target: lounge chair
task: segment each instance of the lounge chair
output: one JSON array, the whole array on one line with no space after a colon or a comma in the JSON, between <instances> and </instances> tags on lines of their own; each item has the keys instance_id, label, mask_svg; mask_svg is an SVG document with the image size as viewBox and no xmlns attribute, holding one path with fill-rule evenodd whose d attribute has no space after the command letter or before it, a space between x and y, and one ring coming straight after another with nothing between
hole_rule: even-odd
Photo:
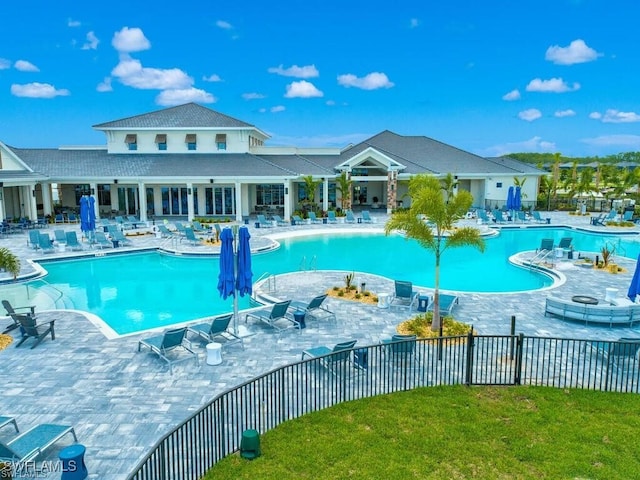
<instances>
[{"instance_id":1,"label":"lounge chair","mask_svg":"<svg viewBox=\"0 0 640 480\"><path fill-rule=\"evenodd\" d=\"M31 338L36 339L32 344L31 349L35 348L47 335L51 335L51 339L55 341L55 331L54 329L55 319L38 322L37 315L27 313L25 314L15 314L11 315L14 320L18 322L20 326L21 338L15 347L20 347L25 341Z\"/></svg>"},{"instance_id":2,"label":"lounge chair","mask_svg":"<svg viewBox=\"0 0 640 480\"><path fill-rule=\"evenodd\" d=\"M16 420L12 417L2 416L0 416L0 428L13 424L13 425L17 434L19 431Z\"/></svg>"},{"instance_id":3,"label":"lounge chair","mask_svg":"<svg viewBox=\"0 0 640 480\"><path fill-rule=\"evenodd\" d=\"M168 363L171 375L173 372L173 364L193 358L195 358L196 366L199 366L198 356L190 347L185 344L185 338L187 331L187 327L183 327L166 330L163 334L139 340L138 345L138 350L140 353L142 345L150 348L151 352L155 353L164 361ZM182 358L178 357L174 358L170 358L170 352L181 350L186 351L189 355Z\"/></svg>"},{"instance_id":4,"label":"lounge chair","mask_svg":"<svg viewBox=\"0 0 640 480\"><path fill-rule=\"evenodd\" d=\"M506 219L503 217L502 212L502 211L498 209L494 209L493 212L493 216L496 223L498 223L502 224L506 223Z\"/></svg>"},{"instance_id":5,"label":"lounge chair","mask_svg":"<svg viewBox=\"0 0 640 480\"><path fill-rule=\"evenodd\" d=\"M39 245L39 238L40 232L36 230L29 230L29 234L27 242L27 245L31 247L32 249L36 250L40 248Z\"/></svg>"},{"instance_id":6,"label":"lounge chair","mask_svg":"<svg viewBox=\"0 0 640 480\"><path fill-rule=\"evenodd\" d=\"M626 210L623 215L622 221L631 222L633 218L634 211L632 210Z\"/></svg>"},{"instance_id":7,"label":"lounge chair","mask_svg":"<svg viewBox=\"0 0 640 480\"><path fill-rule=\"evenodd\" d=\"M536 253L546 252L550 252L553 250L554 246L554 240L551 238L543 238L541 241L539 248L536 251Z\"/></svg>"},{"instance_id":8,"label":"lounge chair","mask_svg":"<svg viewBox=\"0 0 640 480\"><path fill-rule=\"evenodd\" d=\"M161 225L156 225L156 227L157 231L161 233L161 238L172 238L176 235L164 225L160 224Z\"/></svg>"},{"instance_id":9,"label":"lounge chair","mask_svg":"<svg viewBox=\"0 0 640 480\"><path fill-rule=\"evenodd\" d=\"M191 222L191 227L194 233L204 233L208 230L205 228L204 228L200 222L195 220Z\"/></svg>"},{"instance_id":10,"label":"lounge chair","mask_svg":"<svg viewBox=\"0 0 640 480\"><path fill-rule=\"evenodd\" d=\"M301 225L305 223L303 219L298 215L292 215L292 225Z\"/></svg>"},{"instance_id":11,"label":"lounge chair","mask_svg":"<svg viewBox=\"0 0 640 480\"><path fill-rule=\"evenodd\" d=\"M69 212L67 215L67 219L68 223L78 223L78 218L76 214L72 212Z\"/></svg>"},{"instance_id":12,"label":"lounge chair","mask_svg":"<svg viewBox=\"0 0 640 480\"><path fill-rule=\"evenodd\" d=\"M134 228L133 224L132 224L126 220L125 220L123 216L116 216L114 219L116 223L116 225L123 229L130 229Z\"/></svg>"},{"instance_id":13,"label":"lounge chair","mask_svg":"<svg viewBox=\"0 0 640 480\"><path fill-rule=\"evenodd\" d=\"M336 212L334 211L328 211L327 213L328 219L328 223L333 223L333 224L337 223Z\"/></svg>"},{"instance_id":14,"label":"lounge chair","mask_svg":"<svg viewBox=\"0 0 640 480\"><path fill-rule=\"evenodd\" d=\"M195 234L192 228L188 227L185 227L184 231L184 235L181 239L181 242L183 239L191 243L191 245L197 246L202 245L201 241Z\"/></svg>"},{"instance_id":15,"label":"lounge chair","mask_svg":"<svg viewBox=\"0 0 640 480\"><path fill-rule=\"evenodd\" d=\"M93 241L94 243L93 244L98 246L100 249L107 247L113 247L113 243L109 240L103 232L96 231L94 235Z\"/></svg>"},{"instance_id":16,"label":"lounge chair","mask_svg":"<svg viewBox=\"0 0 640 480\"><path fill-rule=\"evenodd\" d=\"M277 330L279 333L289 328L295 327L296 323L293 318L287 316L287 311L292 301L288 300L273 304L270 308L253 311L246 314L245 319L245 324L249 318L254 318L263 322Z\"/></svg>"},{"instance_id":17,"label":"lounge chair","mask_svg":"<svg viewBox=\"0 0 640 480\"><path fill-rule=\"evenodd\" d=\"M58 243L59 244L66 244L66 234L64 230L58 229L53 230L54 236L54 242Z\"/></svg>"},{"instance_id":18,"label":"lounge chair","mask_svg":"<svg viewBox=\"0 0 640 480\"><path fill-rule=\"evenodd\" d=\"M449 294L439 293L439 310L440 314L444 313L448 316L450 316L454 307L460 302L458 296ZM428 307L428 311L432 311L435 306L435 302L430 302Z\"/></svg>"},{"instance_id":19,"label":"lounge chair","mask_svg":"<svg viewBox=\"0 0 640 480\"><path fill-rule=\"evenodd\" d=\"M383 353L395 364L405 365L409 362L418 360L418 356L416 351L417 337L416 335L408 335L394 334L391 338L383 339L380 343L384 345Z\"/></svg>"},{"instance_id":20,"label":"lounge chair","mask_svg":"<svg viewBox=\"0 0 640 480\"><path fill-rule=\"evenodd\" d=\"M491 220L487 214L486 210L482 209L478 209L477 211L477 215L480 220L485 224L489 224L492 223Z\"/></svg>"},{"instance_id":21,"label":"lounge chair","mask_svg":"<svg viewBox=\"0 0 640 480\"><path fill-rule=\"evenodd\" d=\"M181 222L179 221L175 221L174 224L176 231L178 234L183 235L185 234L185 229L186 229L185 225Z\"/></svg>"},{"instance_id":22,"label":"lounge chair","mask_svg":"<svg viewBox=\"0 0 640 480\"><path fill-rule=\"evenodd\" d=\"M547 223L547 220L542 218L540 214L537 210L533 210L532 209L531 214L535 222L540 223Z\"/></svg>"},{"instance_id":23,"label":"lounge chair","mask_svg":"<svg viewBox=\"0 0 640 480\"><path fill-rule=\"evenodd\" d=\"M419 292L413 290L412 283L408 281L399 281L397 280L394 282L395 286L395 291L390 301L390 305L398 304L402 306L408 306L410 312L413 307L417 305L419 297Z\"/></svg>"},{"instance_id":24,"label":"lounge chair","mask_svg":"<svg viewBox=\"0 0 640 480\"><path fill-rule=\"evenodd\" d=\"M135 216L131 215L127 216L127 222L131 225L132 225L134 229L139 227L140 226L144 227L146 226L146 222L144 222L136 218Z\"/></svg>"},{"instance_id":25,"label":"lounge chair","mask_svg":"<svg viewBox=\"0 0 640 480\"><path fill-rule=\"evenodd\" d=\"M562 248L564 252L568 252L572 250L573 249L572 244L572 237L563 237L562 239L561 237L559 244L558 243L558 248Z\"/></svg>"},{"instance_id":26,"label":"lounge chair","mask_svg":"<svg viewBox=\"0 0 640 480\"><path fill-rule=\"evenodd\" d=\"M527 218L526 212L520 210L516 212L517 217L522 223L526 223L531 221L531 220L528 216Z\"/></svg>"},{"instance_id":27,"label":"lounge chair","mask_svg":"<svg viewBox=\"0 0 640 480\"><path fill-rule=\"evenodd\" d=\"M134 243L124 235L124 233L116 228L114 231L110 232L111 239L113 243L113 241L117 241L119 246L126 246L131 245Z\"/></svg>"},{"instance_id":28,"label":"lounge chair","mask_svg":"<svg viewBox=\"0 0 640 480\"><path fill-rule=\"evenodd\" d=\"M326 346L319 346L304 350L302 353L302 361L307 357L317 359L322 366L335 375L338 375L345 370L347 364L351 362L351 352L358 340L351 340L336 344L335 346L331 348Z\"/></svg>"},{"instance_id":29,"label":"lounge chair","mask_svg":"<svg viewBox=\"0 0 640 480\"><path fill-rule=\"evenodd\" d=\"M45 234L40 232L39 235L39 246L41 250L45 253L50 253L54 251L54 246L52 241L48 234Z\"/></svg>"},{"instance_id":30,"label":"lounge chair","mask_svg":"<svg viewBox=\"0 0 640 480\"><path fill-rule=\"evenodd\" d=\"M355 223L356 221L356 220L352 211L351 210L347 210L346 213L346 217L345 222L350 223Z\"/></svg>"},{"instance_id":31,"label":"lounge chair","mask_svg":"<svg viewBox=\"0 0 640 480\"><path fill-rule=\"evenodd\" d=\"M210 322L198 324L188 327L188 332L192 333L196 335L207 342L214 342L218 340L223 340L222 345L225 346L237 343L240 343L244 350L244 347L242 339L232 332L228 330L230 322L233 317L233 313L216 317Z\"/></svg>"},{"instance_id":32,"label":"lounge chair","mask_svg":"<svg viewBox=\"0 0 640 480\"><path fill-rule=\"evenodd\" d=\"M273 215L272 216L273 220L277 226L287 226L287 222L282 219L279 215L275 214Z\"/></svg>"},{"instance_id":33,"label":"lounge chair","mask_svg":"<svg viewBox=\"0 0 640 480\"><path fill-rule=\"evenodd\" d=\"M8 316L12 319L13 323L6 327L2 333L6 333L21 326L16 316L22 314L17 311L25 311L32 316L35 315L35 306L25 306L13 307L8 300L2 300L2 304L6 311Z\"/></svg>"},{"instance_id":34,"label":"lounge chair","mask_svg":"<svg viewBox=\"0 0 640 480\"><path fill-rule=\"evenodd\" d=\"M70 231L66 232L66 247L76 251L83 250L83 246L79 242L75 231Z\"/></svg>"},{"instance_id":35,"label":"lounge chair","mask_svg":"<svg viewBox=\"0 0 640 480\"><path fill-rule=\"evenodd\" d=\"M616 210L614 209L612 209L605 218L604 224L605 223L606 225L606 222L611 221L616 221L618 216L618 214Z\"/></svg>"},{"instance_id":36,"label":"lounge chair","mask_svg":"<svg viewBox=\"0 0 640 480\"><path fill-rule=\"evenodd\" d=\"M73 427L64 425L50 424L40 424L28 430L7 442L0 442L0 459L10 461L19 472L23 467L28 468L25 464L31 465L32 462L44 453L52 446L69 433L73 435L74 443L77 443L77 437Z\"/></svg>"},{"instance_id":37,"label":"lounge chair","mask_svg":"<svg viewBox=\"0 0 640 480\"><path fill-rule=\"evenodd\" d=\"M370 215L370 212L367 210L363 210L361 214L362 214L362 221L365 223L372 223L373 221L373 220Z\"/></svg>"},{"instance_id":38,"label":"lounge chair","mask_svg":"<svg viewBox=\"0 0 640 480\"><path fill-rule=\"evenodd\" d=\"M322 223L322 219L317 217L315 212L311 211L309 211L308 214L309 218L311 221L311 223L315 224Z\"/></svg>"},{"instance_id":39,"label":"lounge chair","mask_svg":"<svg viewBox=\"0 0 640 480\"><path fill-rule=\"evenodd\" d=\"M336 320L336 316L334 312L331 311L322 305L328 295L326 293L313 298L310 302L292 301L290 306L296 310L305 312L305 314L318 320L326 318L328 320Z\"/></svg>"},{"instance_id":40,"label":"lounge chair","mask_svg":"<svg viewBox=\"0 0 640 480\"><path fill-rule=\"evenodd\" d=\"M619 370L625 371L632 367L634 363L638 363L638 354L640 350L640 338L627 338L623 337L614 342L602 341L593 341L585 343L585 350L588 348L597 355L602 357L605 361L609 362Z\"/></svg>"},{"instance_id":41,"label":"lounge chair","mask_svg":"<svg viewBox=\"0 0 640 480\"><path fill-rule=\"evenodd\" d=\"M257 215L258 223L260 228L269 228L274 226L272 221L267 220L265 216L266 215L260 214Z\"/></svg>"},{"instance_id":42,"label":"lounge chair","mask_svg":"<svg viewBox=\"0 0 640 480\"><path fill-rule=\"evenodd\" d=\"M64 215L60 213L59 213L55 215L55 223L65 223Z\"/></svg>"}]
</instances>

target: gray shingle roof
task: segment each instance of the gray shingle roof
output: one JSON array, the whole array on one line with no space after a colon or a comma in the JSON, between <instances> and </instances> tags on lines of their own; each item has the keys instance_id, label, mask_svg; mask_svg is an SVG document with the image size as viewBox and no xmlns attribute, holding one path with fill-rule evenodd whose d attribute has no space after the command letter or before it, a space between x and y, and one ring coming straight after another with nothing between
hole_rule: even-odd
<instances>
[{"instance_id":1,"label":"gray shingle roof","mask_svg":"<svg viewBox=\"0 0 640 480\"><path fill-rule=\"evenodd\" d=\"M92 127L101 130L126 128L130 129L143 128L153 129L172 128L255 128L254 126L231 117L194 103L186 104L130 117L98 124Z\"/></svg>"}]
</instances>

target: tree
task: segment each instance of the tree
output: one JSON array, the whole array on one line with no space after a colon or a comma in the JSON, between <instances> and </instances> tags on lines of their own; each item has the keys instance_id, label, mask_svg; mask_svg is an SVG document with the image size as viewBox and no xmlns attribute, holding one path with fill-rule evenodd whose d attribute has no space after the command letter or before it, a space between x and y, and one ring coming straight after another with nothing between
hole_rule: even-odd
<instances>
[{"instance_id":1,"label":"tree","mask_svg":"<svg viewBox=\"0 0 640 480\"><path fill-rule=\"evenodd\" d=\"M351 189L353 182L347 175L348 172L342 171L340 176L336 180L336 190L340 193L341 197L342 210L350 209L351 205L350 201L351 197Z\"/></svg>"},{"instance_id":2,"label":"tree","mask_svg":"<svg viewBox=\"0 0 640 480\"><path fill-rule=\"evenodd\" d=\"M3 269L12 275L15 280L20 272L20 262L19 258L8 249L3 247L4 248L0 248L0 269Z\"/></svg>"},{"instance_id":3,"label":"tree","mask_svg":"<svg viewBox=\"0 0 640 480\"><path fill-rule=\"evenodd\" d=\"M443 180L430 175L416 175L410 179L408 188L411 204L409 208L393 212L390 218L385 225L385 234L389 235L393 230L403 230L408 238L414 239L423 247L433 251L435 258L434 304L432 329L436 331L440 329L441 323L439 307L440 264L442 255L447 249L465 246L472 246L483 252L485 245L478 229L473 227L453 227L456 221L463 218L473 203L473 196L467 191L454 191L457 185L452 174L448 174ZM425 215L428 219L428 223L423 220Z\"/></svg>"},{"instance_id":4,"label":"tree","mask_svg":"<svg viewBox=\"0 0 640 480\"><path fill-rule=\"evenodd\" d=\"M318 186L322 184L322 180L314 180L312 176L308 175L309 176L303 176L302 179L304 181L304 185L306 198L306 203L308 203L311 210L314 211L316 210L315 200L315 196Z\"/></svg>"}]
</instances>

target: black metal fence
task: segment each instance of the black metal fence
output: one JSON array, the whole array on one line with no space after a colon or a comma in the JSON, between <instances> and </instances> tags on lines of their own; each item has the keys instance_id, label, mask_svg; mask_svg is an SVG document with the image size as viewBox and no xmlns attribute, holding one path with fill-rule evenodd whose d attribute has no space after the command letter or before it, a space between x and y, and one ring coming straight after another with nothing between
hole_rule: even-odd
<instances>
[{"instance_id":1,"label":"black metal fence","mask_svg":"<svg viewBox=\"0 0 640 480\"><path fill-rule=\"evenodd\" d=\"M637 361L630 353L637 353L637 348L621 348L618 342L596 342L586 340L513 336L468 336L421 340L402 348L392 348L386 344L353 349L346 362L333 362L331 356L309 359L274 370L219 395L159 441L128 478L134 480L199 479L220 459L238 450L244 429L254 429L262 433L286 421L342 402L428 386L461 384L472 385L530 385L639 393L640 377Z\"/></svg>"}]
</instances>

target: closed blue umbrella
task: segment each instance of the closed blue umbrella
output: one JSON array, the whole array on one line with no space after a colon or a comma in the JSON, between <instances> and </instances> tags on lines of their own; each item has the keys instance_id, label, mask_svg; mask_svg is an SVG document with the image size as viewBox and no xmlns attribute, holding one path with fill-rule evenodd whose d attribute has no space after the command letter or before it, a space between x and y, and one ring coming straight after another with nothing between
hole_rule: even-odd
<instances>
[{"instance_id":1,"label":"closed blue umbrella","mask_svg":"<svg viewBox=\"0 0 640 480\"><path fill-rule=\"evenodd\" d=\"M517 211L521 210L521 205L522 207L521 200L521 188L520 186L516 186L514 195L513 204L513 209Z\"/></svg>"},{"instance_id":2,"label":"closed blue umbrella","mask_svg":"<svg viewBox=\"0 0 640 480\"><path fill-rule=\"evenodd\" d=\"M237 262L237 270L236 287L241 297L242 296L252 293L252 275L251 264L250 235L247 227L243 226L239 229L238 239Z\"/></svg>"},{"instance_id":3,"label":"closed blue umbrella","mask_svg":"<svg viewBox=\"0 0 640 480\"><path fill-rule=\"evenodd\" d=\"M229 296L235 296L235 292L234 283L235 283L234 268L233 234L230 228L228 226L222 230L220 237L221 242L220 257L220 268L217 287L223 299L225 299Z\"/></svg>"},{"instance_id":4,"label":"closed blue umbrella","mask_svg":"<svg viewBox=\"0 0 640 480\"><path fill-rule=\"evenodd\" d=\"M510 186L508 190L508 192L506 202L506 206L507 210L513 210L514 208L514 187Z\"/></svg>"},{"instance_id":5,"label":"closed blue umbrella","mask_svg":"<svg viewBox=\"0 0 640 480\"><path fill-rule=\"evenodd\" d=\"M89 225L89 208L88 201L89 203L88 197L83 195L80 199L80 209L79 213L80 219L80 227L82 232L87 232L90 230Z\"/></svg>"},{"instance_id":6,"label":"closed blue umbrella","mask_svg":"<svg viewBox=\"0 0 640 480\"><path fill-rule=\"evenodd\" d=\"M88 223L89 231L94 231L95 229L95 199L93 196L89 196L88 201Z\"/></svg>"},{"instance_id":7,"label":"closed blue umbrella","mask_svg":"<svg viewBox=\"0 0 640 480\"><path fill-rule=\"evenodd\" d=\"M627 295L630 300L635 302L636 297L640 292L640 255L639 257L636 266Z\"/></svg>"}]
</instances>

